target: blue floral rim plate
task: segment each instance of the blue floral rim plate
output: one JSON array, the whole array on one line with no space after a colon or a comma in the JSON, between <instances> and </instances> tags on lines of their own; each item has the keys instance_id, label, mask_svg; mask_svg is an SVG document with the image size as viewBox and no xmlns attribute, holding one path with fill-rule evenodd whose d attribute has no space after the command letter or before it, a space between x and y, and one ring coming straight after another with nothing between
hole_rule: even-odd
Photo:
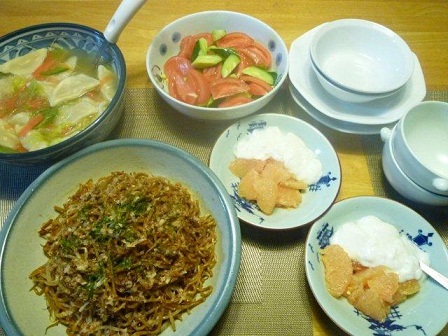
<instances>
[{"instance_id":1,"label":"blue floral rim plate","mask_svg":"<svg viewBox=\"0 0 448 336\"><path fill-rule=\"evenodd\" d=\"M413 210L395 201L380 197L370 196L362 196L348 199L335 203L327 213L314 223L309 232L306 242L305 260L306 274L311 289L317 301L325 312L341 329L352 335L392 336L397 335L415 336L436 335L444 328L448 321L448 291L429 277L422 279L420 291L399 305L392 307L389 314L384 322L379 322L366 316L349 304L345 298L337 299L331 296L326 289L324 277L324 268L320 258L320 250L329 244L329 240L335 230L344 223L369 215L373 215L394 226L422 249L430 255L431 266L443 274L448 274L448 255L446 246L437 232L426 220Z\"/></svg>"},{"instance_id":2,"label":"blue floral rim plate","mask_svg":"<svg viewBox=\"0 0 448 336\"><path fill-rule=\"evenodd\" d=\"M276 230L289 229L309 224L323 214L332 205L338 194L341 182L341 170L338 156L328 139L318 130L304 121L290 116L279 114L260 114L239 120L224 131L215 144L210 157L209 166L217 175L223 183L234 202L238 217L249 224L263 228ZM271 215L264 214L255 203L246 200L239 196L238 187L240 179L232 174L228 168L230 162L235 159L233 150L238 141L257 129L262 129L271 126L276 126L284 133L290 132L301 138L312 151L317 155L323 166L323 174L319 181L309 186L303 194L303 199L298 208L292 209L275 208Z\"/></svg>"}]
</instances>

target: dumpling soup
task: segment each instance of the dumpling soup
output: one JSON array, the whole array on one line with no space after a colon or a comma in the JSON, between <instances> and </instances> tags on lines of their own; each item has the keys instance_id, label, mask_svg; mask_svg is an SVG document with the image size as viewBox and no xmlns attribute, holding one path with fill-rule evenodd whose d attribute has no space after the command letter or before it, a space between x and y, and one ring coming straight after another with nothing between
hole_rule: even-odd
<instances>
[{"instance_id":1,"label":"dumpling soup","mask_svg":"<svg viewBox=\"0 0 448 336\"><path fill-rule=\"evenodd\" d=\"M64 140L80 132L95 120L107 108L117 89L117 76L110 66L105 64L93 65L91 57L81 51L67 50L57 46L47 48L37 49L0 65L0 153L17 153L33 151L51 146Z\"/></svg>"}]
</instances>

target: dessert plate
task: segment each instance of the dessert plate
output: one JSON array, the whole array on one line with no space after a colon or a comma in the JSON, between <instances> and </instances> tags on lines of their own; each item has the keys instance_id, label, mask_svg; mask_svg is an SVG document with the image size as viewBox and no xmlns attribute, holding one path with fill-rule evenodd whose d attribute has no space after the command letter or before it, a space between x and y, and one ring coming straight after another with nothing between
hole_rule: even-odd
<instances>
[{"instance_id":1,"label":"dessert plate","mask_svg":"<svg viewBox=\"0 0 448 336\"><path fill-rule=\"evenodd\" d=\"M280 114L261 114L251 116L238 121L223 132L215 144L210 157L209 166L223 183L234 203L239 218L245 222L261 228L276 230L289 229L308 224L323 214L333 203L339 191L341 182L341 170L338 156L328 139L317 129L304 121L294 117ZM235 158L234 153L234 147L243 138L256 129L261 129L270 126L276 126L284 133L290 132L302 139L305 143L317 156L323 167L323 175L315 184L309 185L308 189L303 193L302 202L298 207L293 209L275 208L271 215L267 215L260 211L256 203L250 202L241 197L238 192L238 187L240 179L232 174L228 167Z\"/></svg>"},{"instance_id":2,"label":"dessert plate","mask_svg":"<svg viewBox=\"0 0 448 336\"><path fill-rule=\"evenodd\" d=\"M395 122L401 118L411 107L423 100L426 94L426 88L422 69L417 57L414 54L415 60L414 72L409 81L400 91L393 95L380 99L365 103L351 103L342 101L330 95L320 84L312 68L309 53L310 43L313 35L320 26L309 31L292 42L289 54L290 60L289 77L291 82L299 92L312 106L323 114L336 119L347 122L369 125L381 125Z\"/></svg>"},{"instance_id":3,"label":"dessert plate","mask_svg":"<svg viewBox=\"0 0 448 336\"><path fill-rule=\"evenodd\" d=\"M448 291L433 279L426 277L420 280L421 290L398 305L392 307L384 322L379 322L363 314L355 308L344 298L335 298L329 294L325 284L324 267L319 251L327 246L333 233L344 223L358 219L368 215L373 215L394 226L402 234L406 236L421 249L429 254L431 266L443 274L448 274L448 253L444 242L435 229L426 220L413 210L398 202L385 198L373 196L360 196L343 200L334 204L331 209L315 222L310 229L306 240L305 265L307 280L317 301L327 315L342 329L350 335L364 335L368 336L383 335L395 336L404 335L409 336L438 335L448 322Z\"/></svg>"}]
</instances>

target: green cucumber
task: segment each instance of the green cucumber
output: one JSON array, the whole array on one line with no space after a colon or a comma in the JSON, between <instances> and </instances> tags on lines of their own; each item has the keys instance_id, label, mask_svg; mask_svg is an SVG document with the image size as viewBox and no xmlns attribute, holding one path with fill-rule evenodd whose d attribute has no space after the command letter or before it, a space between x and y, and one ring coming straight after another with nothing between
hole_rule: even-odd
<instances>
[{"instance_id":1,"label":"green cucumber","mask_svg":"<svg viewBox=\"0 0 448 336\"><path fill-rule=\"evenodd\" d=\"M198 56L192 63L193 67L198 68L204 68L211 67L219 63L223 60L219 55L212 54L209 54L205 55L198 55Z\"/></svg>"},{"instance_id":2,"label":"green cucumber","mask_svg":"<svg viewBox=\"0 0 448 336\"><path fill-rule=\"evenodd\" d=\"M244 69L243 69L242 73L250 76L255 77L264 81L270 85L274 85L275 79L272 73L262 69L254 66L251 66Z\"/></svg>"},{"instance_id":3,"label":"green cucumber","mask_svg":"<svg viewBox=\"0 0 448 336\"><path fill-rule=\"evenodd\" d=\"M203 55L207 54L208 48L208 44L206 39L204 38L199 38L197 42L195 44L192 55L192 60L194 61L199 55Z\"/></svg>"},{"instance_id":4,"label":"green cucumber","mask_svg":"<svg viewBox=\"0 0 448 336\"><path fill-rule=\"evenodd\" d=\"M217 41L218 40L225 35L226 35L226 31L224 30L213 30L211 34L212 34L213 41Z\"/></svg>"},{"instance_id":5,"label":"green cucumber","mask_svg":"<svg viewBox=\"0 0 448 336\"><path fill-rule=\"evenodd\" d=\"M221 74L224 78L230 75L240 62L240 57L235 54L230 54L225 60L223 63L221 71Z\"/></svg>"},{"instance_id":6,"label":"green cucumber","mask_svg":"<svg viewBox=\"0 0 448 336\"><path fill-rule=\"evenodd\" d=\"M216 46L213 45L209 47L209 51L222 57L222 58L226 58L233 54L238 56L238 54L234 49L230 48L220 48Z\"/></svg>"}]
</instances>

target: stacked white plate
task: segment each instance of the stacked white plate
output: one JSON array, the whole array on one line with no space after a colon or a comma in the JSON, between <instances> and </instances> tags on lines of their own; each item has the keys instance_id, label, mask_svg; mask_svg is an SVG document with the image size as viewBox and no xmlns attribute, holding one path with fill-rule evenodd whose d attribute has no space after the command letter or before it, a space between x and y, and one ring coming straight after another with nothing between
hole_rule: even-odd
<instances>
[{"instance_id":1,"label":"stacked white plate","mask_svg":"<svg viewBox=\"0 0 448 336\"><path fill-rule=\"evenodd\" d=\"M352 103L343 101L334 97L325 90L320 83L312 67L309 50L312 37L320 25L294 40L290 47L289 56L290 61L289 72L290 84L289 88L294 101L307 113L316 120L330 128L346 133L363 134L379 134L382 127L392 127L409 109L423 100L426 94L426 86L421 66L415 53L414 71L410 79L404 87L395 94L384 98L364 103Z\"/></svg>"}]
</instances>

